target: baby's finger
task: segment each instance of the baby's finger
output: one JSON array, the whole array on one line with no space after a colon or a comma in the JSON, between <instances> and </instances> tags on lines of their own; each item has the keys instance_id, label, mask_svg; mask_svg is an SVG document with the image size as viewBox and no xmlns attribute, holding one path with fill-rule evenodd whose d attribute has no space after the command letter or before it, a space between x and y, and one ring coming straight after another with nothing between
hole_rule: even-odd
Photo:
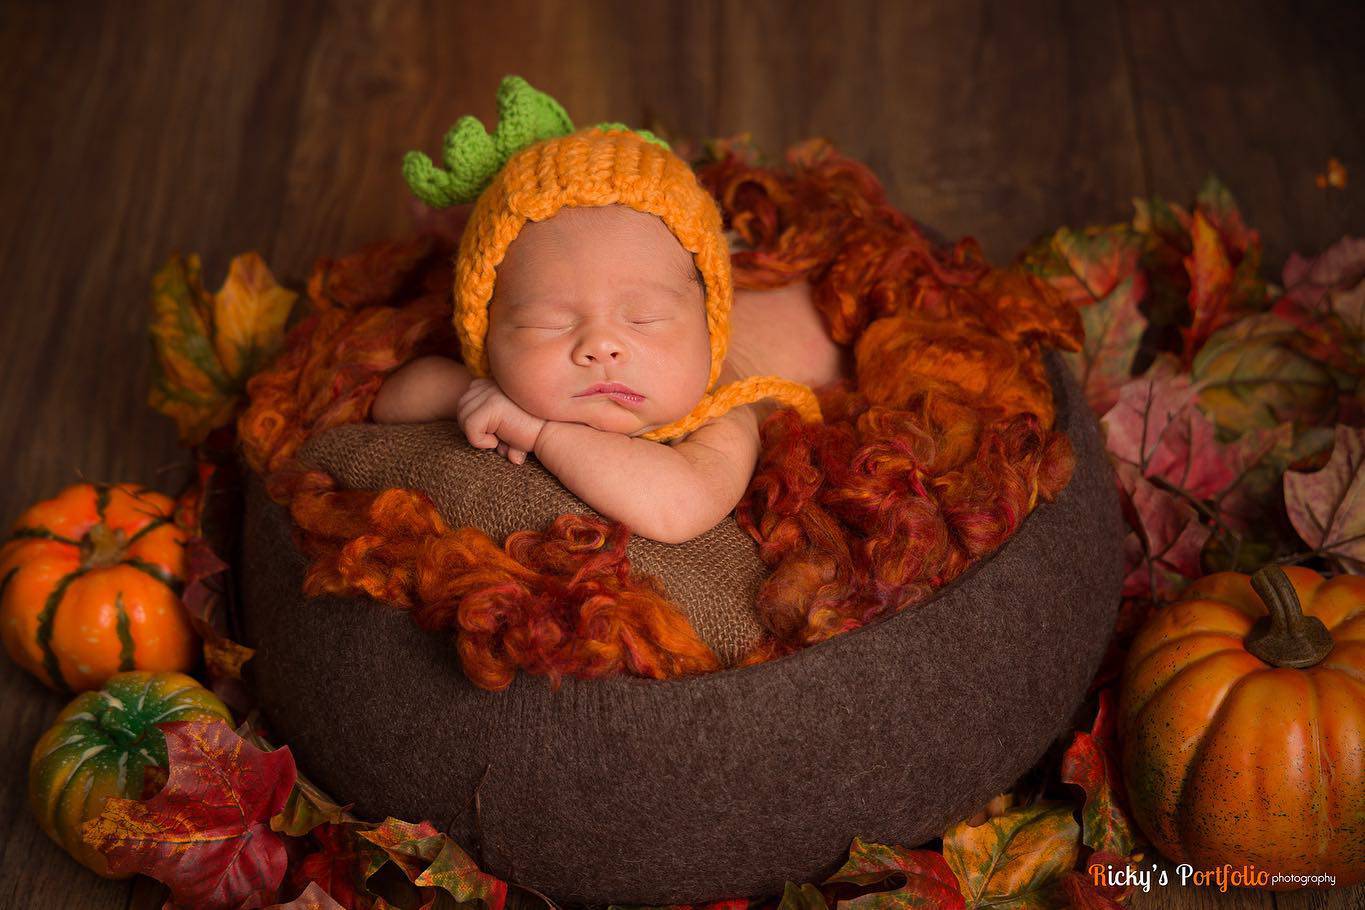
<instances>
[{"instance_id":1,"label":"baby's finger","mask_svg":"<svg viewBox=\"0 0 1365 910\"><path fill-rule=\"evenodd\" d=\"M508 452L508 446L506 443L500 442L496 450L499 455L507 456Z\"/></svg>"},{"instance_id":2,"label":"baby's finger","mask_svg":"<svg viewBox=\"0 0 1365 910\"><path fill-rule=\"evenodd\" d=\"M466 392L457 405L457 410L461 419L484 403L489 396L491 387L484 387L476 390L472 389Z\"/></svg>"},{"instance_id":3,"label":"baby's finger","mask_svg":"<svg viewBox=\"0 0 1365 910\"><path fill-rule=\"evenodd\" d=\"M510 460L514 463L519 465L525 462L527 453L523 450L514 448L510 450Z\"/></svg>"},{"instance_id":4,"label":"baby's finger","mask_svg":"<svg viewBox=\"0 0 1365 910\"><path fill-rule=\"evenodd\" d=\"M469 443L476 448L487 449L495 447L499 441L497 437L489 432L478 422L472 421L463 425Z\"/></svg>"}]
</instances>

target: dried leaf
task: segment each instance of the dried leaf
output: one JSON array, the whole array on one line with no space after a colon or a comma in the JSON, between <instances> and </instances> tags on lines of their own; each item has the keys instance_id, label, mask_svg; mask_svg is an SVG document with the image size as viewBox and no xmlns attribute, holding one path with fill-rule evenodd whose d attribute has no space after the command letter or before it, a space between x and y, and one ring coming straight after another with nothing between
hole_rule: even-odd
<instances>
[{"instance_id":1,"label":"dried leaf","mask_svg":"<svg viewBox=\"0 0 1365 910\"><path fill-rule=\"evenodd\" d=\"M296 899L287 903L274 905L266 910L348 910L348 908L338 903L321 887L313 881Z\"/></svg>"},{"instance_id":2,"label":"dried leaf","mask_svg":"<svg viewBox=\"0 0 1365 910\"><path fill-rule=\"evenodd\" d=\"M1190 361L1212 332L1231 321L1235 314L1231 305L1231 292L1233 285L1233 271L1228 256L1216 229L1200 210L1193 215L1191 234L1193 249L1192 253L1184 262L1191 284L1189 304L1193 317L1192 326L1181 331L1185 342L1186 363Z\"/></svg>"},{"instance_id":3,"label":"dried leaf","mask_svg":"<svg viewBox=\"0 0 1365 910\"><path fill-rule=\"evenodd\" d=\"M349 813L352 803L344 806L338 804L302 774L296 773L295 784L283 808L269 820L272 831L297 837L307 835L319 826L326 824L340 825L358 823L357 819ZM239 736L263 751L275 751L275 747L260 733L258 714L253 711L236 731Z\"/></svg>"},{"instance_id":4,"label":"dried leaf","mask_svg":"<svg viewBox=\"0 0 1365 910\"><path fill-rule=\"evenodd\" d=\"M1287 521L1272 520L1280 505L1280 475L1295 455L1293 427L1286 423L1270 428L1252 427L1226 442L1198 405L1205 387L1179 371L1172 358L1162 355L1147 373L1122 388L1118 403L1102 418L1110 454L1139 470L1153 490L1138 482L1129 472L1119 471L1120 485L1126 495L1127 518L1140 537L1129 541L1130 571L1139 569L1144 577L1132 576L1125 590L1130 596L1143 592L1161 596L1177 593L1184 581L1213 565L1250 567L1255 560L1270 558L1293 546ZM1179 574L1160 584L1144 563L1149 554L1163 554L1178 541L1181 545L1165 563ZM1189 545L1201 542L1202 553L1194 555ZM1197 531L1191 524L1195 519L1209 526Z\"/></svg>"},{"instance_id":5,"label":"dried leaf","mask_svg":"<svg viewBox=\"0 0 1365 910\"><path fill-rule=\"evenodd\" d=\"M1028 807L1013 809L974 828L962 822L950 828L943 836L944 857L961 884L968 908L985 906L1047 908L1064 906L1060 881L1074 868L1078 855L1079 830L1069 805L1041 802Z\"/></svg>"},{"instance_id":6,"label":"dried leaf","mask_svg":"<svg viewBox=\"0 0 1365 910\"><path fill-rule=\"evenodd\" d=\"M828 910L828 905L823 895L818 887L810 883L800 885L787 881L784 885L784 891L776 910Z\"/></svg>"},{"instance_id":7,"label":"dried leaf","mask_svg":"<svg viewBox=\"0 0 1365 910\"><path fill-rule=\"evenodd\" d=\"M1365 574L1365 429L1337 425L1332 455L1324 468L1311 473L1287 471L1284 476L1284 492L1289 518L1300 535L1309 546L1337 560L1352 574Z\"/></svg>"},{"instance_id":8,"label":"dried leaf","mask_svg":"<svg viewBox=\"0 0 1365 910\"><path fill-rule=\"evenodd\" d=\"M364 874L365 879L371 878L386 862L392 862L402 870L409 881L415 881L440 852L443 836L428 822L424 821L414 824L390 817L373 829L358 832L360 837L379 848L378 854L372 857Z\"/></svg>"},{"instance_id":9,"label":"dried leaf","mask_svg":"<svg viewBox=\"0 0 1365 910\"><path fill-rule=\"evenodd\" d=\"M437 887L448 893L458 902L480 901L486 910L502 910L506 902L508 889L507 883L480 870L471 857L448 836L442 835L443 845L433 862L412 882L420 887Z\"/></svg>"},{"instance_id":10,"label":"dried leaf","mask_svg":"<svg viewBox=\"0 0 1365 910\"><path fill-rule=\"evenodd\" d=\"M223 370L228 376L243 380L258 371L278 350L283 340L285 324L298 294L279 285L258 254L251 252L236 257L231 261L227 278L214 300L214 348Z\"/></svg>"},{"instance_id":11,"label":"dried leaf","mask_svg":"<svg viewBox=\"0 0 1365 910\"><path fill-rule=\"evenodd\" d=\"M863 886L880 884L904 874L906 881L903 886L887 891L872 892L838 902L838 910L900 910L904 908L964 908L963 896L952 871L942 855L932 850L909 850L898 846L867 843L855 836L850 849L849 858L841 868L822 884L848 883Z\"/></svg>"},{"instance_id":12,"label":"dried leaf","mask_svg":"<svg viewBox=\"0 0 1365 910\"><path fill-rule=\"evenodd\" d=\"M1302 333L1295 346L1306 355L1350 375L1352 386L1357 386L1365 372L1365 239L1346 236L1310 260L1293 252L1283 270L1284 293L1271 310Z\"/></svg>"},{"instance_id":13,"label":"dried leaf","mask_svg":"<svg viewBox=\"0 0 1365 910\"><path fill-rule=\"evenodd\" d=\"M1147 373L1124 386L1114 407L1102 418L1108 450L1115 456L1140 468L1146 478L1159 478L1199 499L1211 498L1230 486L1236 479L1215 438L1215 428L1194 405L1199 389L1186 374L1177 372L1167 359L1159 359Z\"/></svg>"},{"instance_id":14,"label":"dried leaf","mask_svg":"<svg viewBox=\"0 0 1365 910\"><path fill-rule=\"evenodd\" d=\"M1115 466L1122 505L1131 530L1124 542L1126 574L1122 591L1123 597L1148 597L1167 600L1177 597L1189 581L1201 575L1200 555L1211 532L1191 505L1174 494L1160 489L1144 477L1137 466L1120 460Z\"/></svg>"},{"instance_id":15,"label":"dried leaf","mask_svg":"<svg viewBox=\"0 0 1365 910\"><path fill-rule=\"evenodd\" d=\"M1131 368L1147 322L1138 309L1147 291L1147 276L1138 268L1143 239L1125 223L1076 231L1063 228L1021 256L1023 266L1049 283L1080 312L1085 335L1081 352L1064 355L1079 378L1092 409L1102 414L1114 404L1119 388L1131 378Z\"/></svg>"},{"instance_id":16,"label":"dried leaf","mask_svg":"<svg viewBox=\"0 0 1365 910\"><path fill-rule=\"evenodd\" d=\"M1082 813L1082 842L1095 850L1106 850L1122 856L1128 856L1133 850L1134 838L1130 821L1118 802L1123 792L1120 774L1121 765L1115 740L1111 688L1100 691L1098 711L1090 732L1076 732L1062 759L1061 779L1082 789L1085 795Z\"/></svg>"},{"instance_id":17,"label":"dried leaf","mask_svg":"<svg viewBox=\"0 0 1365 910\"><path fill-rule=\"evenodd\" d=\"M237 736L225 722L217 720L210 722L176 722L159 725L166 738L169 772L165 786L147 802L110 798L101 814L84 825L84 840L105 855L115 874L142 872L168 885L176 905L210 910L234 910L249 899L274 900L287 869L284 841L269 828L268 820L283 806L295 781L295 766L288 748L265 754Z\"/></svg>"},{"instance_id":18,"label":"dried leaf","mask_svg":"<svg viewBox=\"0 0 1365 910\"><path fill-rule=\"evenodd\" d=\"M1322 361L1298 349L1303 333L1274 312L1267 312L1242 319L1214 334L1193 361L1190 374L1199 387L1199 404L1227 435L1236 435L1258 427L1270 429L1288 421L1298 430L1321 424L1335 415L1338 389L1336 379Z\"/></svg>"},{"instance_id":19,"label":"dried leaf","mask_svg":"<svg viewBox=\"0 0 1365 910\"><path fill-rule=\"evenodd\" d=\"M241 399L247 379L276 353L283 340L283 327L297 294L279 286L257 254L247 253L233 258L225 285L211 298L202 286L200 257L173 255L153 279L151 334L158 364L149 399L151 406L176 420L182 445L198 445L215 429L228 423Z\"/></svg>"},{"instance_id":20,"label":"dried leaf","mask_svg":"<svg viewBox=\"0 0 1365 910\"><path fill-rule=\"evenodd\" d=\"M306 882L316 885L345 910L352 910L367 905L369 901L360 895L362 864L367 856L357 848L353 826L330 824L320 825L311 832L320 848L305 856L291 870L291 879L295 887Z\"/></svg>"}]
</instances>

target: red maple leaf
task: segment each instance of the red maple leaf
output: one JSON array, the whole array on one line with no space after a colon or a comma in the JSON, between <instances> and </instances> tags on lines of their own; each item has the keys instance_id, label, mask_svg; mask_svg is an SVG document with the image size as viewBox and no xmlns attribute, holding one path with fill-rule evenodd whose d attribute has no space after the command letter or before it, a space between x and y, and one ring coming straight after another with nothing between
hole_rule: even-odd
<instances>
[{"instance_id":1,"label":"red maple leaf","mask_svg":"<svg viewBox=\"0 0 1365 910\"><path fill-rule=\"evenodd\" d=\"M1062 781L1080 787L1085 795L1081 813L1083 833L1082 842L1093 849L1109 851L1124 857L1133 851L1134 839L1128 815L1123 806L1124 790L1120 775L1121 764L1114 736L1113 705L1114 689L1106 688L1100 692L1097 714L1090 731L1077 731L1063 757L1060 773Z\"/></svg>"},{"instance_id":2,"label":"red maple leaf","mask_svg":"<svg viewBox=\"0 0 1365 910\"><path fill-rule=\"evenodd\" d=\"M109 798L101 814L84 825L83 838L105 856L115 874L144 873L169 886L174 904L206 910L236 910L249 900L268 903L275 898L286 871L287 858L283 839L270 828L269 819L283 808L296 779L295 764L287 747L264 753L243 740L223 720L174 722L158 725L166 737L169 771L165 787L148 801Z\"/></svg>"}]
</instances>

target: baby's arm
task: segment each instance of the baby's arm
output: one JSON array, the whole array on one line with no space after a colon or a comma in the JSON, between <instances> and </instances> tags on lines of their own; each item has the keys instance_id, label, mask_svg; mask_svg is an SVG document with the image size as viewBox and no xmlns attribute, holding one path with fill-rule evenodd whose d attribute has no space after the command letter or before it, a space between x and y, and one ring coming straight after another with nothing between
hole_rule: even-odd
<instances>
[{"instance_id":1,"label":"baby's arm","mask_svg":"<svg viewBox=\"0 0 1365 910\"><path fill-rule=\"evenodd\" d=\"M633 533L666 543L682 543L706 532L725 518L742 497L750 482L759 449L759 423L773 405L763 402L736 408L703 426L674 446L596 429L582 424L550 421L542 429L533 448L538 460L571 491L597 512L626 524Z\"/></svg>"},{"instance_id":2,"label":"baby's arm","mask_svg":"<svg viewBox=\"0 0 1365 910\"><path fill-rule=\"evenodd\" d=\"M472 381L472 376L463 364L444 356L432 355L417 358L402 366L385 378L372 406L371 419L377 423L415 423L458 418L457 404Z\"/></svg>"}]
</instances>

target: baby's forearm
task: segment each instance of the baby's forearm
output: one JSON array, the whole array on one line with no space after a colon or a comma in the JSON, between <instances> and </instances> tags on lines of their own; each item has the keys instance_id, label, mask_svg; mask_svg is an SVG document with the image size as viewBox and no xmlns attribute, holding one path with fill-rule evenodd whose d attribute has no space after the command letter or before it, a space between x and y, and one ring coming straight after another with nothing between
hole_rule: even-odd
<instances>
[{"instance_id":1,"label":"baby's forearm","mask_svg":"<svg viewBox=\"0 0 1365 910\"><path fill-rule=\"evenodd\" d=\"M600 430L583 424L549 421L540 433L533 453L569 490L600 514L626 524L633 533L665 542L679 542L688 536L683 529L691 527L694 514L704 504L698 493L701 481L694 466L672 447L656 442Z\"/></svg>"}]
</instances>

